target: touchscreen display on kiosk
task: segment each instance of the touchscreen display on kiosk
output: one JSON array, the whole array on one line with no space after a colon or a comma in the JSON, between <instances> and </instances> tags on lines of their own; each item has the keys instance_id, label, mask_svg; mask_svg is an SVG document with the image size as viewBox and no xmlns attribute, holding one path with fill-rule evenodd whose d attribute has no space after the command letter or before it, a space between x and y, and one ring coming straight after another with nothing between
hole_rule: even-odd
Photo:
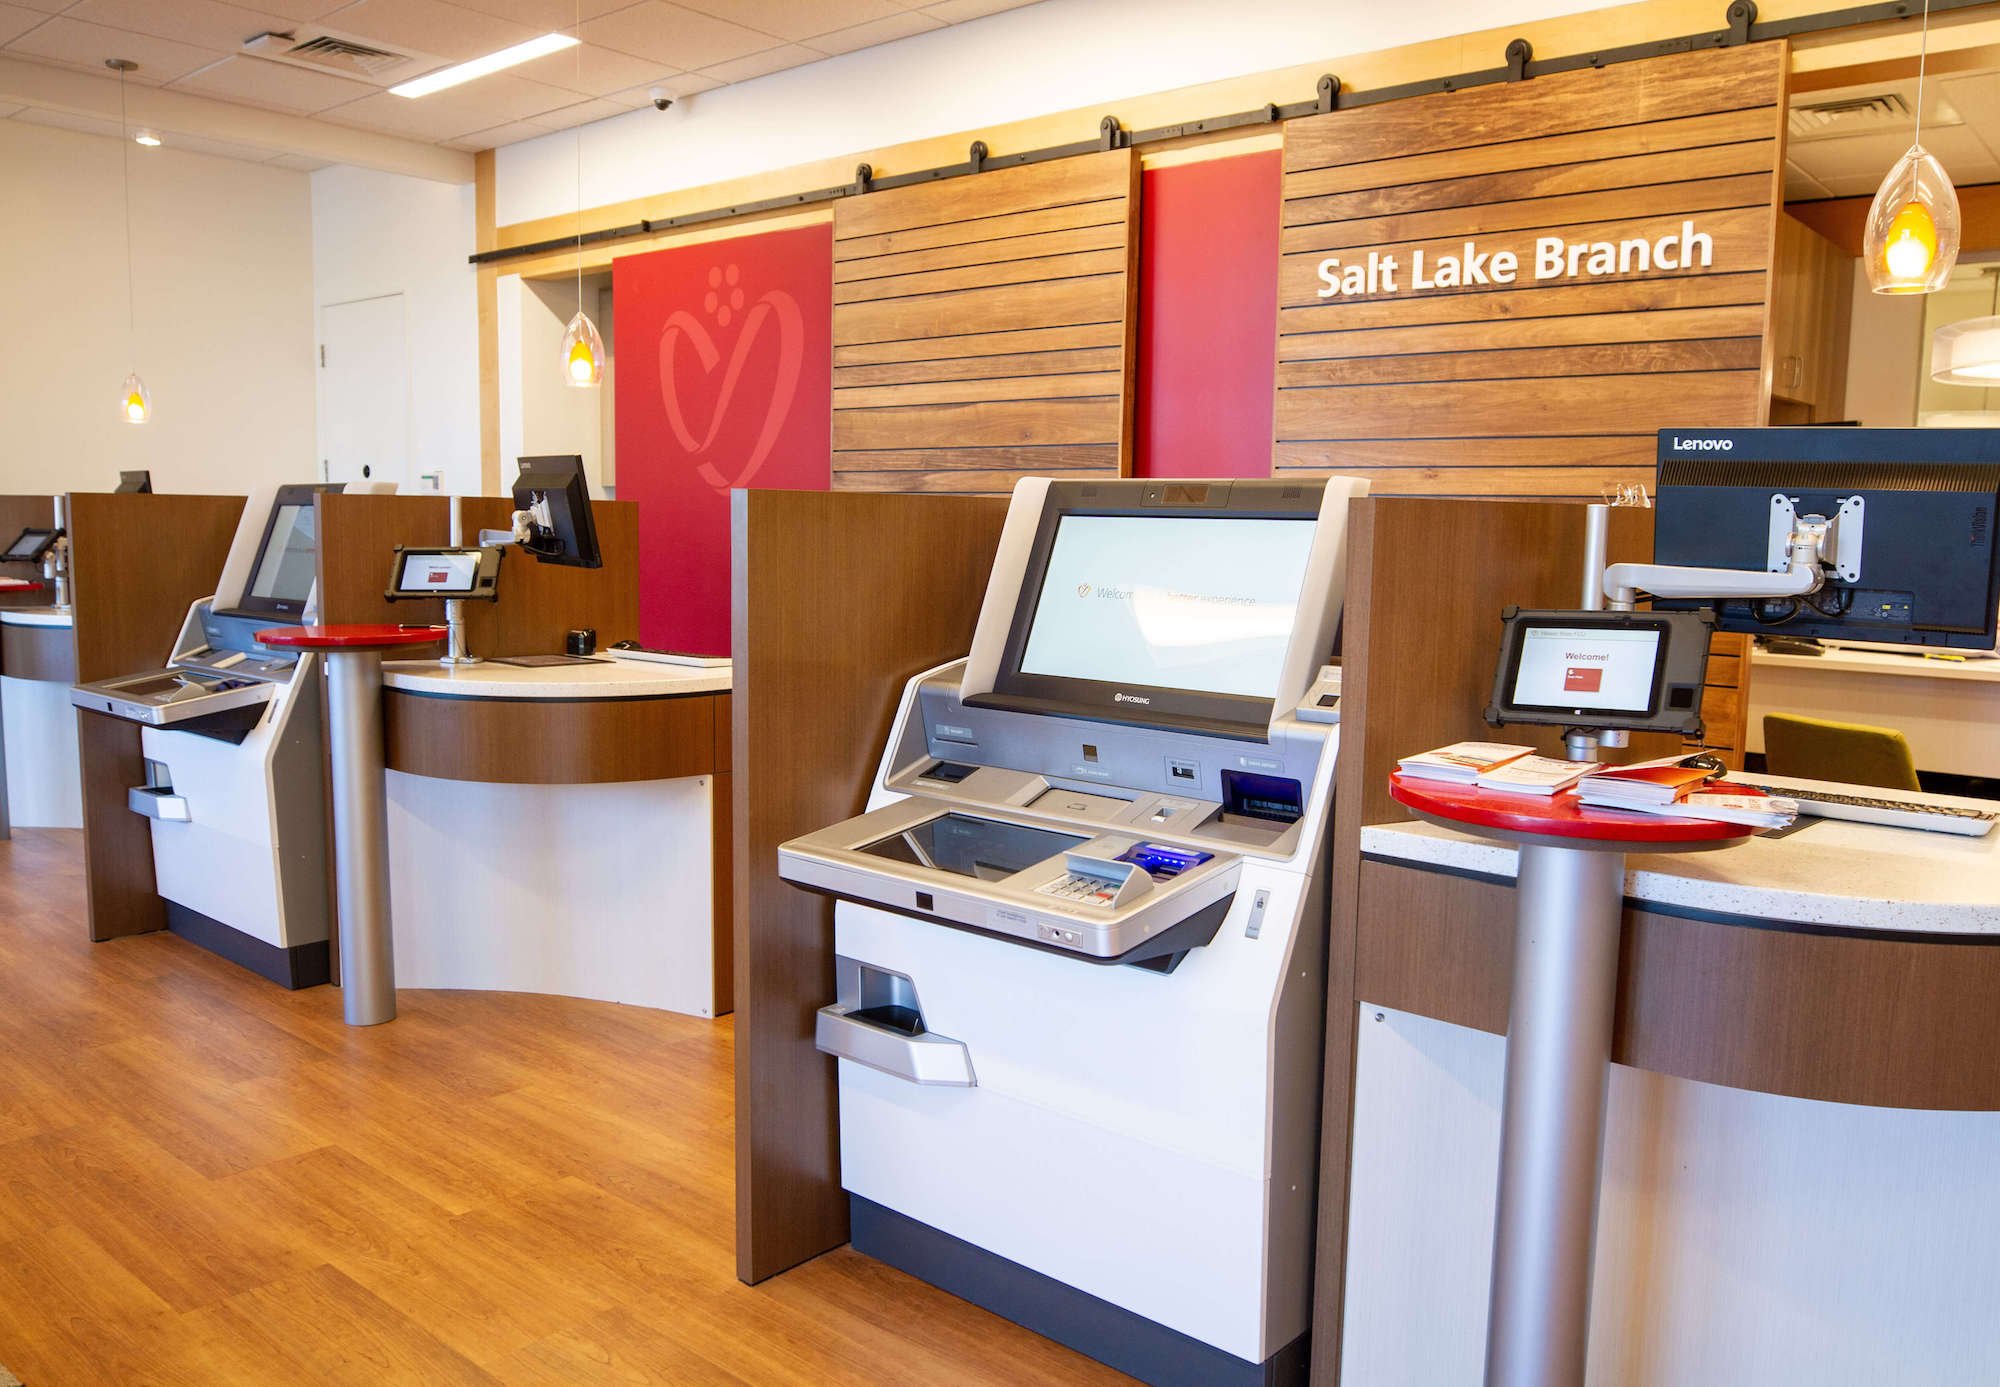
<instances>
[{"instance_id":1,"label":"touchscreen display on kiosk","mask_svg":"<svg viewBox=\"0 0 2000 1387\"><path fill-rule=\"evenodd\" d=\"M1604 727L1692 734L1701 730L1700 707L1714 617L1712 612L1656 612L1522 611L1511 609L1503 613L1504 633L1488 721L1496 725L1525 724Z\"/></svg>"},{"instance_id":2,"label":"touchscreen display on kiosk","mask_svg":"<svg viewBox=\"0 0 2000 1387\"><path fill-rule=\"evenodd\" d=\"M492 598L497 596L497 574L502 551L496 548L400 548L395 553L387 596L392 600L429 597L466 598Z\"/></svg>"},{"instance_id":3,"label":"touchscreen display on kiosk","mask_svg":"<svg viewBox=\"0 0 2000 1387\"><path fill-rule=\"evenodd\" d=\"M1659 627L1599 628L1538 625L1524 627L1511 701L1516 706L1646 715L1657 707L1660 645L1663 633Z\"/></svg>"}]
</instances>

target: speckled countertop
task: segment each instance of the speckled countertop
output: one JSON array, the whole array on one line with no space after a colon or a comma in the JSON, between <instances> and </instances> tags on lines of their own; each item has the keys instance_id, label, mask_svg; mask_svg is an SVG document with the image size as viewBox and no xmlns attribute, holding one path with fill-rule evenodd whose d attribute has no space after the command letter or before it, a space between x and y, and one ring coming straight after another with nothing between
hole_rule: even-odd
<instances>
[{"instance_id":1,"label":"speckled countertop","mask_svg":"<svg viewBox=\"0 0 2000 1387\"><path fill-rule=\"evenodd\" d=\"M733 684L731 666L708 668L604 658L589 664L532 668L487 661L472 665L444 667L434 659L384 662L383 682L389 689L433 696L522 700L627 699L728 692Z\"/></svg>"},{"instance_id":2,"label":"speckled countertop","mask_svg":"<svg viewBox=\"0 0 2000 1387\"><path fill-rule=\"evenodd\" d=\"M1889 932L2000 935L2000 830L1975 838L1823 819L1781 839L1756 838L1723 850L1666 855L1633 855L1627 859L1626 896L1637 901L1759 920ZM1421 822L1366 826L1360 835L1363 855L1508 878L1516 875L1516 848ZM1927 796L1941 803L1993 809L1994 802ZM1856 787L1831 787L1867 794Z\"/></svg>"}]
</instances>

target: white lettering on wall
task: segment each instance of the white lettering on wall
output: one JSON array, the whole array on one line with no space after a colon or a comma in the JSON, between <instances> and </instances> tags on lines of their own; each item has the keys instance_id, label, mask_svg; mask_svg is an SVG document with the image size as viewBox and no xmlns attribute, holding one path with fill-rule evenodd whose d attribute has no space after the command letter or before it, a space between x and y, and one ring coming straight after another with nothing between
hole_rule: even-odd
<instances>
[{"instance_id":1,"label":"white lettering on wall","mask_svg":"<svg viewBox=\"0 0 2000 1387\"><path fill-rule=\"evenodd\" d=\"M1404 291L1483 287L1518 283L1522 267L1519 253L1509 250L1485 252L1469 239L1455 252L1428 252L1420 247L1409 252L1407 282L1398 282L1404 266L1400 255L1375 251L1328 257L1318 262L1319 297L1375 297ZM1651 240L1641 237L1612 241L1570 241L1556 236L1536 238L1531 273L1536 281L1711 269L1714 261L1714 240L1709 233L1697 230L1692 219L1683 221L1679 230Z\"/></svg>"}]
</instances>

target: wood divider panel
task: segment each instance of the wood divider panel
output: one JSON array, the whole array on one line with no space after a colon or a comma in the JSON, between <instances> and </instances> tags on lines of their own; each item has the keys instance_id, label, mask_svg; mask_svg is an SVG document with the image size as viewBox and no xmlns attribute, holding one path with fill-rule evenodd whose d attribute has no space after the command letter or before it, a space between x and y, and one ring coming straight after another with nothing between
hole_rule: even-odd
<instances>
[{"instance_id":1,"label":"wood divider panel","mask_svg":"<svg viewBox=\"0 0 2000 1387\"><path fill-rule=\"evenodd\" d=\"M815 1011L834 996L832 905L826 898L787 885L776 873L780 843L860 813L907 678L967 653L1006 511L1000 499L752 490L733 492L734 803L736 1011L737 1273L744 1282L757 1282L847 1241L847 1203L839 1182L836 1069L813 1045Z\"/></svg>"},{"instance_id":2,"label":"wood divider panel","mask_svg":"<svg viewBox=\"0 0 2000 1387\"><path fill-rule=\"evenodd\" d=\"M1019 475L1047 474L1116 476L1125 465L1133 406L1138 160L1130 150L1098 153L844 199L833 205L835 268L832 486L835 490L1005 492Z\"/></svg>"},{"instance_id":3,"label":"wood divider panel","mask_svg":"<svg viewBox=\"0 0 2000 1387\"><path fill-rule=\"evenodd\" d=\"M77 680L85 683L162 666L192 603L212 594L242 512L245 498L232 496L73 493L68 497ZM164 906L156 892L149 822L127 809L126 790L145 781L139 725L77 710L90 938L100 940L166 928Z\"/></svg>"},{"instance_id":4,"label":"wood divider panel","mask_svg":"<svg viewBox=\"0 0 2000 1387\"><path fill-rule=\"evenodd\" d=\"M1606 483L1650 477L1656 429L1665 426L1753 426L1764 421L1770 278L1785 116L1786 46L1769 43L1680 54L1310 117L1288 122L1274 472L1358 471L1385 492L1443 495L1554 495L1594 499ZM1693 268L1638 267L1598 276L1535 278L1534 243L1545 236L1573 243L1677 236L1686 221L1713 241L1712 264ZM1422 250L1431 269L1470 239L1482 253L1512 251L1521 258L1517 282L1416 289L1410 277L1412 252ZM1400 292L1319 298L1321 260L1364 261L1371 250L1398 257Z\"/></svg>"},{"instance_id":5,"label":"wood divider panel","mask_svg":"<svg viewBox=\"0 0 2000 1387\"><path fill-rule=\"evenodd\" d=\"M442 599L428 599L390 603L384 596L393 566L392 551L395 546L440 547L449 543L449 499L443 496L322 493L315 498L320 544L317 560L317 592L320 621L328 625L357 624L441 623L444 619Z\"/></svg>"}]
</instances>

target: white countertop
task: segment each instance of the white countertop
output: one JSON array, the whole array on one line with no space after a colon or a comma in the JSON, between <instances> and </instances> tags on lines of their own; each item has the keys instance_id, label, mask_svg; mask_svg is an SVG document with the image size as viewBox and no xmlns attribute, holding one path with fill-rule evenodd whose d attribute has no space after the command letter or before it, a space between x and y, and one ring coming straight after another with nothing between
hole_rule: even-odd
<instances>
[{"instance_id":1,"label":"white countertop","mask_svg":"<svg viewBox=\"0 0 2000 1387\"><path fill-rule=\"evenodd\" d=\"M571 700L643 698L727 692L732 688L732 667L707 668L607 659L592 664L529 668L488 661L472 665L442 666L434 659L384 662L383 671L385 687L412 693L474 698Z\"/></svg>"},{"instance_id":2,"label":"white countertop","mask_svg":"<svg viewBox=\"0 0 2000 1387\"><path fill-rule=\"evenodd\" d=\"M1819 820L1785 838L1745 840L1741 845L1716 851L1628 857L1625 894L1636 901L1758 919L1870 931L2000 935L2000 826L1981 839L1832 820ZM1410 822L1363 827L1360 846L1364 854L1509 878L1517 873L1515 847L1424 823ZM1925 795L1938 803L1993 809L1995 802ZM1897 793L1841 786L1852 793Z\"/></svg>"},{"instance_id":3,"label":"white countertop","mask_svg":"<svg viewBox=\"0 0 2000 1387\"><path fill-rule=\"evenodd\" d=\"M19 607L15 608L0 608L0 624L65 629L73 627L73 613L70 609L59 610L49 607Z\"/></svg>"},{"instance_id":4,"label":"white countertop","mask_svg":"<svg viewBox=\"0 0 2000 1387\"><path fill-rule=\"evenodd\" d=\"M1995 683L2000 683L2000 658L1953 659L1884 652L1830 649L1820 656L1789 655L1754 649L1752 657L1753 668L1805 671L1853 675L1858 674Z\"/></svg>"}]
</instances>

